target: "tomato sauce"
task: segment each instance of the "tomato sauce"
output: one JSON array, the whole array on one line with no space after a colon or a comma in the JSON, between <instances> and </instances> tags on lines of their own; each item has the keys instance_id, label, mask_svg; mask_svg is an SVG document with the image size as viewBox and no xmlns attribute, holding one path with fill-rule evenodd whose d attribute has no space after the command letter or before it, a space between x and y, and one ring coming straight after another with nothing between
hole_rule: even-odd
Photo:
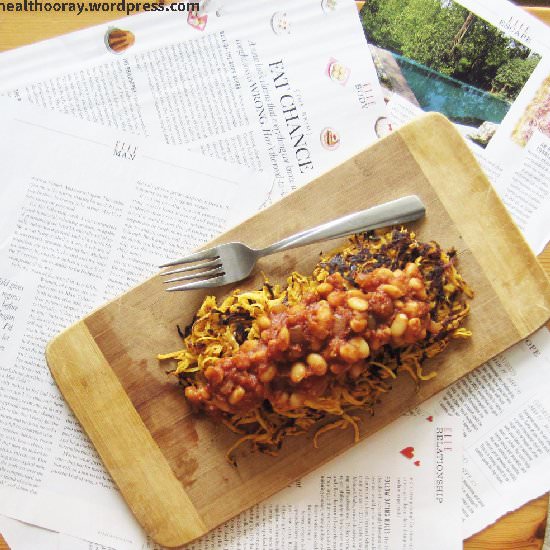
<instances>
[{"instance_id":1,"label":"tomato sauce","mask_svg":"<svg viewBox=\"0 0 550 550\"><path fill-rule=\"evenodd\" d=\"M416 264L409 262L402 271L378 268L368 273L357 273L354 278L355 288L348 289L340 273L334 273L296 304L277 304L255 320L261 338L244 341L233 356L223 358L203 372L208 384L202 387L188 386L185 390L186 397L196 406L213 415L219 415L221 410L228 413L246 414L268 399L275 410L286 411L307 406L307 401L322 397L331 379L335 377L359 378L364 370L369 368L369 357L383 346L403 348L426 338L428 333L435 334L441 330L441 326L430 319L430 305L426 291L426 284Z\"/></svg>"}]
</instances>

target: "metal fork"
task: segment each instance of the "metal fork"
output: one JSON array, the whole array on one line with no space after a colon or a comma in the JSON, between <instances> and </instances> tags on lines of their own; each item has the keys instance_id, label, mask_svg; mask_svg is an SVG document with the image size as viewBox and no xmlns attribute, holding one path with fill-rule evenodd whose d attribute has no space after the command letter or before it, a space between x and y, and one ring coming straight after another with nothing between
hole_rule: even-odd
<instances>
[{"instance_id":1,"label":"metal fork","mask_svg":"<svg viewBox=\"0 0 550 550\"><path fill-rule=\"evenodd\" d=\"M191 254L183 258L160 266L162 268L184 265L178 268L160 273L164 276L198 271L166 280L163 283L173 283L196 279L192 282L165 288L169 291L178 291L218 287L245 279L252 271L258 259L271 254L325 240L333 239L365 231L417 220L425 215L425 207L417 196L412 195L348 215L293 235L262 249L253 249L240 242L227 243Z\"/></svg>"}]
</instances>

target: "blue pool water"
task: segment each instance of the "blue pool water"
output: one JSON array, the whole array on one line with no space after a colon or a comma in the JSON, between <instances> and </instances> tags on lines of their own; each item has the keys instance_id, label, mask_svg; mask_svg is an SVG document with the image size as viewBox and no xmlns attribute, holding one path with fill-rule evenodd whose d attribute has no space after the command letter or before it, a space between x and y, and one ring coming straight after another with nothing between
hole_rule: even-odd
<instances>
[{"instance_id":1,"label":"blue pool water","mask_svg":"<svg viewBox=\"0 0 550 550\"><path fill-rule=\"evenodd\" d=\"M393 53L404 77L412 90L423 110L440 112L455 122L470 125L478 125L485 121L500 123L510 108L510 104L494 96L487 92L442 74L409 58Z\"/></svg>"}]
</instances>

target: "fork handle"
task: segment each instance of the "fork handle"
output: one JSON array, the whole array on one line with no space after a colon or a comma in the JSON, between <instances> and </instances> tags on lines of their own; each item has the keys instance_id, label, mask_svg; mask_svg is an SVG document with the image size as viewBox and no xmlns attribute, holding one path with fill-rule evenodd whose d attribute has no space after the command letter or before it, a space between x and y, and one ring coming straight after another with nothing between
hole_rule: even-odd
<instances>
[{"instance_id":1,"label":"fork handle","mask_svg":"<svg viewBox=\"0 0 550 550\"><path fill-rule=\"evenodd\" d=\"M425 207L417 195L411 195L342 217L318 226L293 235L262 249L256 251L257 255L261 257L286 250L326 240L334 239L360 232L417 220L425 215Z\"/></svg>"}]
</instances>

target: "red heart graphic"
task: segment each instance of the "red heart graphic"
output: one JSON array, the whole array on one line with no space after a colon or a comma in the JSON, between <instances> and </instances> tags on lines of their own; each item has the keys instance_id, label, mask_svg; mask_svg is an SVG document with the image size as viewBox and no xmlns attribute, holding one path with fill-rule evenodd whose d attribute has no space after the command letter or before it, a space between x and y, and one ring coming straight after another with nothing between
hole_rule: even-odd
<instances>
[{"instance_id":1,"label":"red heart graphic","mask_svg":"<svg viewBox=\"0 0 550 550\"><path fill-rule=\"evenodd\" d=\"M409 459L412 459L414 455L414 447L409 446L402 449L400 452L402 455Z\"/></svg>"},{"instance_id":2,"label":"red heart graphic","mask_svg":"<svg viewBox=\"0 0 550 550\"><path fill-rule=\"evenodd\" d=\"M426 420L430 422L433 422L433 415L432 417L431 415L427 417Z\"/></svg>"},{"instance_id":3,"label":"red heart graphic","mask_svg":"<svg viewBox=\"0 0 550 550\"><path fill-rule=\"evenodd\" d=\"M420 467L420 460L416 460L414 463L414 465L418 467L419 465Z\"/></svg>"}]
</instances>

